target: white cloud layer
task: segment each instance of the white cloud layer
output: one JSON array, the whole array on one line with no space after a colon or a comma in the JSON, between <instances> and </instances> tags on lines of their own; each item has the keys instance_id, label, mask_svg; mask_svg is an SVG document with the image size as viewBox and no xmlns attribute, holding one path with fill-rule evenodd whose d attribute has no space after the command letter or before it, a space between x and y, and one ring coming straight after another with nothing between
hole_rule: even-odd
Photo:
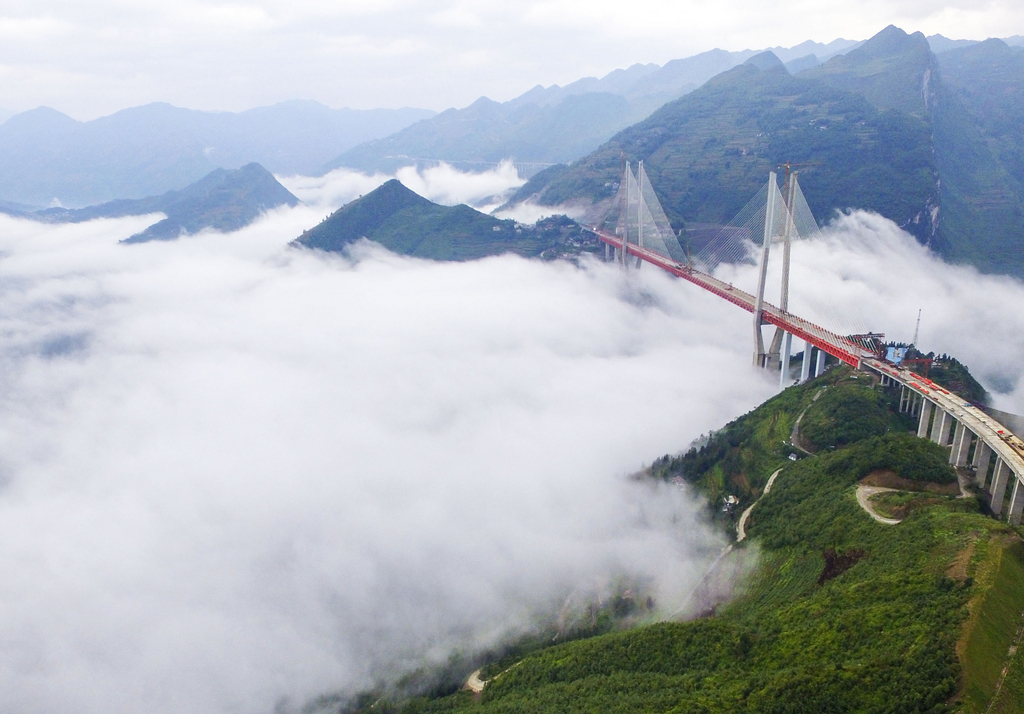
<instances>
[{"instance_id":1,"label":"white cloud layer","mask_svg":"<svg viewBox=\"0 0 1024 714\"><path fill-rule=\"evenodd\" d=\"M643 489L623 479L634 468L753 407L773 392L775 379L751 371L748 314L648 267L627 278L611 265L550 263L503 257L456 265L413 261L362 246L349 258L285 249L284 242L318 219L319 207L279 210L241 232L130 246L116 245L117 236L141 229L146 218L46 226L0 216L0 330L0 572L0 711L100 713L268 711L285 699L296 706L315 694L363 686L386 674L517 630L576 586L591 587L624 572L654 578L667 608L694 582L719 540L699 520L695 503L677 489ZM882 218L859 212L839 220L824 242L794 248L794 300L827 290L839 304L858 302L874 328L906 339L924 298L921 344L960 355L988 384L1016 385L999 405L1022 411L1022 318L1006 309L1024 299L1022 283L943 264Z\"/></svg>"},{"instance_id":2,"label":"white cloud layer","mask_svg":"<svg viewBox=\"0 0 1024 714\"><path fill-rule=\"evenodd\" d=\"M576 586L592 587L622 573L654 578L665 607L679 601L721 542L700 522L694 502L676 489L643 489L623 479L643 461L674 449L769 395L772 383L746 370L747 356L731 344L742 333L707 334L704 323L731 310L654 273L628 283L612 267L538 263L509 257L464 264L422 263L363 248L351 261L282 247L316 216L313 208L279 211L241 232L132 246L116 245L116 237L140 229L145 218L50 227L1 217L3 366L0 387L0 570L0 708L6 711L159 712L269 711L283 696L296 705L316 694L366 685L388 673L522 627Z\"/></svg>"},{"instance_id":3,"label":"white cloud layer","mask_svg":"<svg viewBox=\"0 0 1024 714\"><path fill-rule=\"evenodd\" d=\"M797 292L795 310L801 303L827 296L832 304L858 313L869 329L885 332L889 339L908 342L912 339L919 308L922 312L919 345L925 351L951 354L968 365L974 375L993 393L996 407L1024 415L1024 314L1014 307L1024 304L1024 283L1010 277L981 274L972 267L947 265L884 217L859 211L839 217L826 233L826 241L795 246L793 284Z\"/></svg>"},{"instance_id":4,"label":"white cloud layer","mask_svg":"<svg viewBox=\"0 0 1024 714\"><path fill-rule=\"evenodd\" d=\"M501 204L512 191L525 183L516 170L511 161L503 161L497 167L477 172L462 172L443 162L436 166L421 168L410 166L400 168L393 176L380 173L369 175L352 169L340 168L319 177L295 176L278 178L295 196L311 206L333 210L376 188L391 178L397 178L408 188L431 201L444 205L466 204L487 212Z\"/></svg>"}]
</instances>

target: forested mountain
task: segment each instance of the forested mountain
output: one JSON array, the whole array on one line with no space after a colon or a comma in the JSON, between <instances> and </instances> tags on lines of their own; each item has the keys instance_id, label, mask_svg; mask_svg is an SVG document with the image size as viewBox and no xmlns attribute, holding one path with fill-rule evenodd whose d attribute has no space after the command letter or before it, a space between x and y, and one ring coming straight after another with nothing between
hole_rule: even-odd
<instances>
[{"instance_id":1,"label":"forested mountain","mask_svg":"<svg viewBox=\"0 0 1024 714\"><path fill-rule=\"evenodd\" d=\"M249 224L266 211L283 205L296 206L299 200L280 184L271 173L257 163L251 163L237 170L216 169L200 180L179 191L170 191L160 195L141 199L123 199L81 209L54 208L31 212L8 209L4 212L35 220L54 223L76 223L95 219L163 213L167 216L140 233L127 237L124 243L138 243L153 240L172 240L184 234L193 234L207 228L223 232L237 230Z\"/></svg>"},{"instance_id":2,"label":"forested mountain","mask_svg":"<svg viewBox=\"0 0 1024 714\"><path fill-rule=\"evenodd\" d=\"M598 243L592 235L581 233L579 225L563 216L545 219L534 226L521 226L510 220L501 220L465 205L445 206L433 203L407 188L396 179L392 179L368 194L342 207L315 227L303 233L294 243L299 246L332 252L342 252L353 243L363 238L374 241L399 254L438 260L470 260L510 252L529 257L564 257L598 249Z\"/></svg>"},{"instance_id":3,"label":"forested mountain","mask_svg":"<svg viewBox=\"0 0 1024 714\"><path fill-rule=\"evenodd\" d=\"M556 85L546 88L539 85L513 100L501 104L483 97L464 109L451 109L388 137L353 148L325 165L323 172L343 166L366 171L390 171L418 160L442 160L472 170L475 164L497 162L510 157L520 162L537 163L569 162L588 153L619 130L649 115L656 108L693 90L720 72L730 69L759 52L751 50L732 52L716 49L686 58L673 60L660 67L654 63L616 70L601 78L584 78L563 87ZM792 48L774 48L782 58L816 66L821 60L858 46L858 42L839 39L827 44L805 42Z\"/></svg>"},{"instance_id":4,"label":"forested mountain","mask_svg":"<svg viewBox=\"0 0 1024 714\"><path fill-rule=\"evenodd\" d=\"M985 514L985 496L969 485L963 495L945 449L913 434L914 421L899 411L899 394L841 365L805 385L788 389L681 454L662 456L637 477L684 484L708 498L708 516L731 531L743 520L746 539L724 552L704 580L714 582L755 543L754 572L739 579L732 602L716 603L690 622L657 621L658 602L643 599L643 592L588 605L588 623L621 614L632 627L595 635L589 631L568 632L558 627L485 656L475 679L485 685L480 695L458 688L478 662L453 661L429 692L413 686L370 693L335 711L422 714L429 712L682 712L766 714L784 712L1019 712L1024 710L1024 650L1013 645L1024 622L1024 543L1015 528Z\"/></svg>"},{"instance_id":5,"label":"forested mountain","mask_svg":"<svg viewBox=\"0 0 1024 714\"><path fill-rule=\"evenodd\" d=\"M1013 47L994 39L937 55L942 81L944 103L939 104L933 121L936 141L936 156L941 184L941 203L943 214L940 224L946 255L955 260L975 263L989 269L999 269L1019 275L1024 274L1024 48Z\"/></svg>"},{"instance_id":6,"label":"forested mountain","mask_svg":"<svg viewBox=\"0 0 1024 714\"><path fill-rule=\"evenodd\" d=\"M1020 60L1023 51L996 40L949 51L947 59L937 59L924 36L889 27L856 49L792 76L770 52L754 57L616 135L599 149L568 167L553 167L536 176L511 199L550 205L572 202L599 203L614 196L623 160L643 160L654 186L677 230L689 223L719 224L729 220L762 185L768 173L788 161L800 165L803 187L814 214L826 221L836 209L864 208L888 217L945 256L993 270L1024 274L1022 191L1015 173L1024 141L1017 122L1022 113Z\"/></svg>"},{"instance_id":7,"label":"forested mountain","mask_svg":"<svg viewBox=\"0 0 1024 714\"><path fill-rule=\"evenodd\" d=\"M255 161L277 174L310 174L339 152L371 139L385 136L435 113L419 109L335 110L313 101L292 101L239 113L195 111L158 103L128 109L89 122L80 122L52 109L42 107L13 116L0 126L0 200L47 207L56 199L64 206L79 207L116 199L145 197L184 187L218 168L234 169Z\"/></svg>"}]
</instances>

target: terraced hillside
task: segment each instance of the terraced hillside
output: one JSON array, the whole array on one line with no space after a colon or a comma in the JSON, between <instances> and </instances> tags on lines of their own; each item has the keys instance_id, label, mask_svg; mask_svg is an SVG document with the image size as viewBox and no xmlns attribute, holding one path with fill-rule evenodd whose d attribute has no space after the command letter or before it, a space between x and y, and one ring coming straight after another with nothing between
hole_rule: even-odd
<instances>
[{"instance_id":1,"label":"terraced hillside","mask_svg":"<svg viewBox=\"0 0 1024 714\"><path fill-rule=\"evenodd\" d=\"M719 225L733 217L764 181L769 171L791 161L802 173L801 185L816 216L825 222L838 210L858 207L883 214L950 260L973 264L985 270L1024 276L1024 136L1024 51L996 40L933 54L925 37L889 27L856 49L792 76L771 53L756 56L614 136L597 150L569 166L557 166L535 175L512 199L513 203L532 201L543 205L592 204L596 216L615 193L623 161L642 161L676 230L697 224Z\"/></svg>"},{"instance_id":2,"label":"terraced hillside","mask_svg":"<svg viewBox=\"0 0 1024 714\"><path fill-rule=\"evenodd\" d=\"M728 493L747 506L760 495L769 474L781 469L770 493L758 502L747 523L749 537L726 557L757 555L757 567L738 587L734 601L692 622L662 622L546 647L539 642L496 659L476 676L485 685L479 695L467 690L416 697L397 697L384 691L369 693L344 711L425 713L430 712L1024 712L1024 655L1015 650L1024 622L1024 544L1018 531L984 514L977 496L946 495L957 480L941 447L909 434L906 418L890 409L894 399L865 377L838 366L805 386L791 388L712 435L701 447L656 461L647 477L682 479L709 496L709 507L726 526L740 513L724 514L717 506ZM859 481L887 474L901 484L898 524L878 523L859 505L855 493ZM793 425L802 413L801 428L818 433L810 455L791 461ZM858 424L839 426L831 416L846 404L855 404L844 416ZM850 438L845 444L836 443L838 433Z\"/></svg>"}]
</instances>

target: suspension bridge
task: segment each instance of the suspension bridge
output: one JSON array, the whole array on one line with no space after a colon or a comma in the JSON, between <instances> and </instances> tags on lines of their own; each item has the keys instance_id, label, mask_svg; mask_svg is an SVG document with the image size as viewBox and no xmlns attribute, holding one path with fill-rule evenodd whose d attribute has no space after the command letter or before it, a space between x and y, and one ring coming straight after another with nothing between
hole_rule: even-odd
<instances>
[{"instance_id":1,"label":"suspension bridge","mask_svg":"<svg viewBox=\"0 0 1024 714\"><path fill-rule=\"evenodd\" d=\"M863 372L875 373L884 387L900 390L900 411L918 417L917 435L950 449L950 464L973 473L976 483L987 494L991 512L1019 525L1024 511L1024 441L985 412L919 374L885 359L884 335L867 331L856 308L834 304L826 296L802 294L800 308L814 317L813 321L794 313L790 307L790 263L793 243L820 238L820 231L801 190L796 172L787 171L781 190L775 172L770 173L768 181L729 224L693 255L683 251L654 191L641 160L635 173L627 162L612 209L588 228L605 244L605 260L615 260L629 270L648 262L751 313L753 321L753 365L765 369L778 369L781 388L805 381L824 372L828 355ZM792 375L791 360L794 337L804 342L799 377ZM769 276L779 278L778 306L766 300ZM773 245L781 248L783 254L775 272L769 270ZM752 272L735 270L741 264L757 267L748 285L734 285L732 281L746 279ZM765 325L776 328L770 340L765 342L763 331Z\"/></svg>"}]
</instances>

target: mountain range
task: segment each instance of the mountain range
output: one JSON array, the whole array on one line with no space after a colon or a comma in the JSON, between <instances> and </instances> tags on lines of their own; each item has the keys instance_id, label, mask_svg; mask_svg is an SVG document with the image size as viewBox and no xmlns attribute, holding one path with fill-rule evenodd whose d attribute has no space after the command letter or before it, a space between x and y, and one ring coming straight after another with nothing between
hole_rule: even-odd
<instances>
[{"instance_id":1,"label":"mountain range","mask_svg":"<svg viewBox=\"0 0 1024 714\"><path fill-rule=\"evenodd\" d=\"M248 225L265 212L283 205L296 206L299 200L280 184L268 170L256 163L251 163L236 170L216 169L186 188L141 199L121 199L81 209L53 208L34 211L17 210L0 206L0 211L20 217L48 223L75 223L101 218L112 218L163 213L166 217L140 232L123 239L123 243L139 243L154 240L171 240L206 229L224 232L237 230Z\"/></svg>"},{"instance_id":2,"label":"mountain range","mask_svg":"<svg viewBox=\"0 0 1024 714\"><path fill-rule=\"evenodd\" d=\"M56 205L82 207L116 199L141 198L185 187L216 168L233 169L255 161L275 174L321 174L340 166L387 173L416 159L443 160L467 170L479 170L508 157L541 164L572 160L589 152L619 130L646 117L654 109L756 53L716 50L669 62L663 67L650 63L612 72L602 79L585 78L564 87L537 87L503 105L484 98L464 109L449 109L430 122L435 112L422 109L335 110L313 101L291 101L238 113L196 111L159 103L126 109L109 116L82 123L45 106L8 117L0 127L0 204L23 209ZM812 52L823 58L856 45L855 41L839 40L826 44L807 42L790 49L776 48L782 57L798 59ZM381 144L367 143L386 137L393 139Z\"/></svg>"},{"instance_id":3,"label":"mountain range","mask_svg":"<svg viewBox=\"0 0 1024 714\"><path fill-rule=\"evenodd\" d=\"M392 172L400 166L440 160L469 170L511 157L526 164L568 162L586 154L621 129L640 120L665 103L696 89L710 78L745 61L760 51L748 50L736 52L714 49L691 57L673 60L664 65L640 64L613 71L602 78L586 77L563 87L538 85L520 96L501 104L483 96L466 108L448 110L387 137L357 146L328 163L322 171L345 167L371 172L376 171ZM825 44L808 41L791 48L775 48L779 56L801 65L812 65L858 46L859 42L840 39ZM520 172L528 174L533 167L521 167Z\"/></svg>"},{"instance_id":4,"label":"mountain range","mask_svg":"<svg viewBox=\"0 0 1024 714\"><path fill-rule=\"evenodd\" d=\"M892 219L945 257L994 271L1024 274L1024 223L1024 37L978 42L912 34L891 26L867 41L838 40L759 52L714 50L663 65L641 64L563 86L537 87L504 104L482 98L464 109L451 109L434 116L427 110L333 110L313 102L289 102L237 114L196 112L156 103L81 123L45 107L16 115L0 126L0 210L25 214L55 200L76 207L116 199L141 199L181 190L218 167L231 169L256 161L274 173L321 173L340 167L389 172L402 165L443 160L473 171L511 157L535 175L511 200L552 206L569 202L598 208L614 194L623 161L643 161L677 230L719 225L735 214L771 170L789 161L800 167L803 188L817 216L827 220L835 209L866 208Z\"/></svg>"},{"instance_id":5,"label":"mountain range","mask_svg":"<svg viewBox=\"0 0 1024 714\"><path fill-rule=\"evenodd\" d=\"M471 260L510 252L527 257L557 258L598 251L599 243L592 234L581 232L579 225L564 216L551 217L529 227L488 215L465 205L445 206L433 203L412 191L393 178L371 192L340 208L315 227L306 231L292 243L297 246L331 252L342 252L360 239L371 240L396 253L435 260Z\"/></svg>"},{"instance_id":6,"label":"mountain range","mask_svg":"<svg viewBox=\"0 0 1024 714\"><path fill-rule=\"evenodd\" d=\"M802 187L816 216L827 220L836 209L865 208L887 216L948 259L972 263L986 270L1024 274L1024 249L1019 238L1024 232L1024 70L1024 50L994 39L933 54L928 38L890 26L857 48L793 75L773 52L758 54L622 131L593 152L569 165L554 166L536 175L512 197L511 204L529 201L551 206L566 203L588 204L595 213L614 196L623 161L643 161L666 211L678 231L691 224L722 224L733 217L773 170L788 162L801 165Z\"/></svg>"},{"instance_id":7,"label":"mountain range","mask_svg":"<svg viewBox=\"0 0 1024 714\"><path fill-rule=\"evenodd\" d=\"M826 44L808 41L789 48L776 47L765 50L728 51L715 49L685 58L672 60L664 65L642 64L615 70L601 78L587 77L566 85L538 86L503 104L483 97L464 109L450 109L389 136L352 148L325 165L323 172L343 166L365 171L393 172L398 166L444 161L465 170L477 170L510 157L519 162L520 173L528 176L538 171L543 163L567 163L583 156L622 129L650 115L655 109L698 88L711 78L738 65L765 51L772 51L792 74L817 66L857 48L864 42L838 39ZM938 34L926 38L934 52L977 44L968 40L951 40ZM1016 36L1004 40L1011 45L1024 45L1024 37Z\"/></svg>"},{"instance_id":8,"label":"mountain range","mask_svg":"<svg viewBox=\"0 0 1024 714\"><path fill-rule=\"evenodd\" d=\"M424 109L335 110L313 101L291 101L238 113L194 111L160 103L131 108L89 122L80 122L52 109L42 107L15 115L0 126L0 200L27 205L81 207L115 199L142 198L185 187L217 168L234 169L255 161L277 175L312 174L338 153L367 140L385 136L435 113Z\"/></svg>"}]
</instances>

